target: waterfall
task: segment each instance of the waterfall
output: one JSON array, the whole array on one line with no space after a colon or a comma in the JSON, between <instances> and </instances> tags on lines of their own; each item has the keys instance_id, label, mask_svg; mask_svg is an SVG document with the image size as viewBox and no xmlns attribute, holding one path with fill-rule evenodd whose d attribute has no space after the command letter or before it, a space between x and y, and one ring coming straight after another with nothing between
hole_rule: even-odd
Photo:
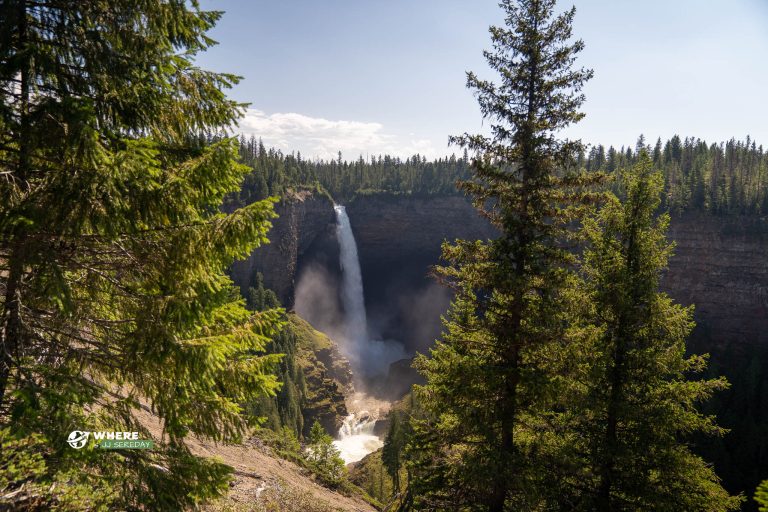
<instances>
[{"instance_id":1,"label":"waterfall","mask_svg":"<svg viewBox=\"0 0 768 512\"><path fill-rule=\"evenodd\" d=\"M356 243L345 207L340 205L334 205L337 222L337 236L340 248L341 284L341 299L344 310L343 341L343 348L357 372L368 364L367 358L371 344L368 334L361 271ZM338 433L337 439L334 443L345 463L356 462L382 446L382 442L373 432L376 419L365 410L346 417Z\"/></svg>"},{"instance_id":2,"label":"waterfall","mask_svg":"<svg viewBox=\"0 0 768 512\"><path fill-rule=\"evenodd\" d=\"M380 438L372 433L377 420L366 412L368 411L362 411L356 414L354 413L346 417L338 433L338 439L334 441L334 445L339 451L344 462L348 464L360 460L370 453L382 447L383 443Z\"/></svg>"},{"instance_id":3,"label":"waterfall","mask_svg":"<svg viewBox=\"0 0 768 512\"><path fill-rule=\"evenodd\" d=\"M344 310L343 324L341 326L341 348L349 359L355 372L360 376L368 377L385 375L390 363L406 357L402 345L392 340L376 340L369 337L364 299L361 270L356 243L345 207L340 205L334 205L337 223L337 234L340 250L341 282L341 299ZM389 404L382 404L360 392L354 397L347 397L347 404L351 414L345 418L334 443L346 463L356 462L372 452L383 446L383 442L372 432L380 411L388 409ZM371 403L373 407L360 407L360 402Z\"/></svg>"},{"instance_id":4,"label":"waterfall","mask_svg":"<svg viewBox=\"0 0 768 512\"><path fill-rule=\"evenodd\" d=\"M365 344L368 340L366 312L365 308L361 272L356 243L345 207L340 205L334 205L337 221L337 235L340 247L340 262L342 273L341 297L345 313L344 333L346 338L347 351L351 352L351 348Z\"/></svg>"}]
</instances>

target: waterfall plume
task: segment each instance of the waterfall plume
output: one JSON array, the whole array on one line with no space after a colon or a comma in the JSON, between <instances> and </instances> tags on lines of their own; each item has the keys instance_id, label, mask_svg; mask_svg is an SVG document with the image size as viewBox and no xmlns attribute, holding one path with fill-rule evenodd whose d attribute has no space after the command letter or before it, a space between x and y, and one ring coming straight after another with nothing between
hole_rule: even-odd
<instances>
[{"instance_id":1,"label":"waterfall plume","mask_svg":"<svg viewBox=\"0 0 768 512\"><path fill-rule=\"evenodd\" d=\"M344 311L344 334L347 342L356 345L366 343L368 338L365 306L361 271L356 243L345 207L341 205L335 205L335 209L337 221L337 233L340 249L340 264L342 272L341 298Z\"/></svg>"},{"instance_id":2,"label":"waterfall plume","mask_svg":"<svg viewBox=\"0 0 768 512\"><path fill-rule=\"evenodd\" d=\"M341 205L334 205L337 222L337 236L340 249L341 283L340 295L344 311L343 318L341 347L351 363L354 370L369 378L386 375L390 363L408 357L401 343L391 340L372 340L368 331L361 269L356 242L345 207Z\"/></svg>"}]
</instances>

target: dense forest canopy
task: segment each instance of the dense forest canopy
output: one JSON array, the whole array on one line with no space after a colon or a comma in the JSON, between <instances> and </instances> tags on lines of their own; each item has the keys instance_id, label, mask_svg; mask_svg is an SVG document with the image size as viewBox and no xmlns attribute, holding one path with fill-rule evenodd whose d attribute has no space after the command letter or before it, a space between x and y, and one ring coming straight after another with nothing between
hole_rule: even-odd
<instances>
[{"instance_id":1,"label":"dense forest canopy","mask_svg":"<svg viewBox=\"0 0 768 512\"><path fill-rule=\"evenodd\" d=\"M676 212L691 210L707 211L719 214L764 214L768 209L768 153L748 136L745 140L732 139L726 142L710 143L694 137L681 138L677 135L665 141L659 139L650 146L642 136L635 147L628 146L619 148L597 145L580 152L575 159L579 167L591 172L598 171L613 174L636 164L641 146L651 155L655 167L663 172L665 183L662 206ZM466 179L469 175L470 157L466 150L459 156L453 155L430 161L418 154L405 159L386 155L350 161L339 158L332 161L303 159L300 153L285 154L279 150L265 147L262 141L253 137L240 137L240 154L243 162L252 169L237 197L230 198L237 204L245 204L271 196L280 196L289 187L321 187L338 201L345 201L358 194L377 192L424 195L441 194L460 194L455 185L457 181Z\"/></svg>"},{"instance_id":2,"label":"dense forest canopy","mask_svg":"<svg viewBox=\"0 0 768 512\"><path fill-rule=\"evenodd\" d=\"M285 154L274 148L266 148L262 141L252 136L248 139L240 137L240 153L242 161L254 171L245 180L237 202L244 204L270 196L280 196L289 187L321 187L339 201L347 200L356 194L368 192L380 192L426 194L456 194L455 180L467 178L469 158L466 153L460 158L452 156L429 161L423 156L417 154L405 159L386 155L379 155L366 160L361 156L353 161L343 160L341 152L336 160L306 160L298 153Z\"/></svg>"}]
</instances>

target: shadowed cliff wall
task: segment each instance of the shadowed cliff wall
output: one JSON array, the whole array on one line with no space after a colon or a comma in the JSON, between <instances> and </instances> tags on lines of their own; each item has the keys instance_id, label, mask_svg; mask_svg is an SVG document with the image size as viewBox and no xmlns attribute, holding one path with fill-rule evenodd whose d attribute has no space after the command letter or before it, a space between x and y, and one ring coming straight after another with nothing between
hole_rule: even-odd
<instances>
[{"instance_id":1,"label":"shadowed cliff wall","mask_svg":"<svg viewBox=\"0 0 768 512\"><path fill-rule=\"evenodd\" d=\"M411 350L424 350L439 333L439 316L448 304L449 294L428 277L429 266L439 263L440 245L444 240L490 238L496 233L484 218L479 217L468 201L458 196L395 196L383 194L358 197L346 206L359 251L366 303L373 336L384 339L399 339ZM686 213L672 218L669 236L677 245L661 286L683 305L695 304L696 330L693 342L706 341L707 349L754 344L768 344L768 220L754 217L720 217L702 213ZM320 265L332 276L338 276L338 247L335 237L335 217L331 201L325 196L303 192L285 200L276 207L279 216L269 234L271 243L258 249L248 258L233 265L231 274L236 284L245 292L258 271L263 273L266 286L274 290L286 306L292 306L296 280L304 267Z\"/></svg>"},{"instance_id":2,"label":"shadowed cliff wall","mask_svg":"<svg viewBox=\"0 0 768 512\"><path fill-rule=\"evenodd\" d=\"M274 207L278 217L272 221L273 226L268 235L270 243L255 250L248 258L235 262L230 269L230 275L235 284L239 286L243 295L247 296L248 287L253 285L257 273L263 273L264 285L275 292L282 303L288 307L292 305L299 259L319 237L332 237L335 229L335 216L331 200L326 196L306 191L291 194Z\"/></svg>"}]
</instances>

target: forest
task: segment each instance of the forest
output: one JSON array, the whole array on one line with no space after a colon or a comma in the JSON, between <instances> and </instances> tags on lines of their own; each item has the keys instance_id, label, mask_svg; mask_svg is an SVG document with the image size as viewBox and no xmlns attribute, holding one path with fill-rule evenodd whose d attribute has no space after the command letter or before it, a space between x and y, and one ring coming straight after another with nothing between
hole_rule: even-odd
<instances>
[{"instance_id":1,"label":"forest","mask_svg":"<svg viewBox=\"0 0 768 512\"><path fill-rule=\"evenodd\" d=\"M641 134L636 144L618 148L599 145L580 151L574 156L573 164L587 172L599 172L616 176L622 170L634 165L643 149L650 154L655 167L665 176L661 207L675 213L686 211L708 211L719 215L732 214L762 215L768 210L768 154L750 138L710 144L697 138L675 136L665 142L659 139L651 146ZM238 204L246 204L272 196L282 196L287 188L320 187L338 201L346 201L359 194L382 193L427 195L460 193L454 184L469 177L469 157L466 149L459 158L455 155L430 161L418 154L404 160L386 155L365 160L361 157L353 161L342 160L341 155L335 161L303 160L300 154L285 155L273 148L266 148L259 138L240 136L239 141L240 160L252 169L241 188L230 200ZM620 183L612 182L616 188Z\"/></svg>"},{"instance_id":2,"label":"forest","mask_svg":"<svg viewBox=\"0 0 768 512\"><path fill-rule=\"evenodd\" d=\"M236 133L246 105L227 97L240 78L199 68L194 58L215 44L209 35L223 13L202 10L197 2L9 0L0 5L0 511L249 510L325 511L338 508L312 498L319 491L351 510L423 511L768 511L768 474L764 465L763 356L736 363L691 342L694 308L677 303L659 287L675 248L667 236L672 216L691 210L729 217L764 216L768 207L768 155L751 137L719 143L681 137L607 148L561 138L561 131L583 119L584 88L594 71L576 65L585 43L573 35L575 8L560 12L556 0L500 0L502 25L490 27L491 47L483 54L497 82L465 75L490 134L455 134L448 139L459 154L429 161L422 156L311 160L266 147L260 139ZM281 304L259 275L243 295L232 283L230 267L271 241L276 202L303 188L340 202L371 194L465 197L499 232L495 239L446 241L431 277L451 292L441 335L427 352L415 355L413 366L423 380L390 407L382 447L357 464L346 465L327 425L346 413L348 367L338 362L334 341ZM124 433L152 442L149 449L111 448L89 433ZM245 477L260 483L246 493L237 487ZM250 458L260 461L259 474L241 466ZM290 494L290 483L303 482L307 494ZM266 480L267 467L289 478ZM229 448L246 450L224 461Z\"/></svg>"}]
</instances>

